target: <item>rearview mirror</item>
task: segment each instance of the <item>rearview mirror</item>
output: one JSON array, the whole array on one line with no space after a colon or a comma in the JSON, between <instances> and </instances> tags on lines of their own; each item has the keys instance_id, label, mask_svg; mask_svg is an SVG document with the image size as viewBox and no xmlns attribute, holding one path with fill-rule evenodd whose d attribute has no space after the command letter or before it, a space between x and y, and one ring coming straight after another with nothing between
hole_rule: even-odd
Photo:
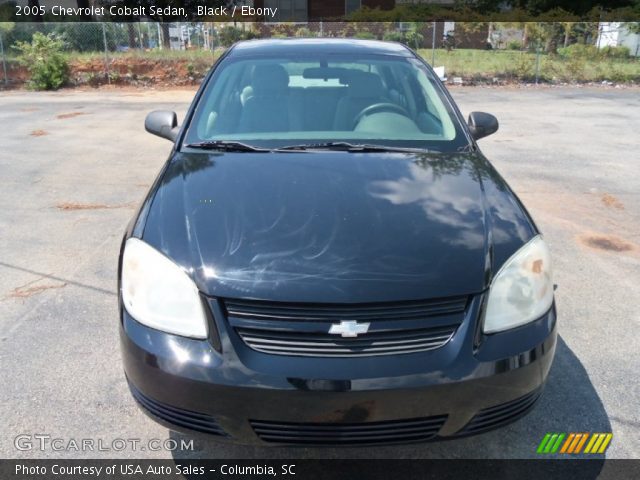
<instances>
[{"instance_id":1,"label":"rearview mirror","mask_svg":"<svg viewBox=\"0 0 640 480\"><path fill-rule=\"evenodd\" d=\"M171 111L152 111L147 116L145 120L145 128L147 132L172 141L173 143L177 139L178 131L178 122L176 113Z\"/></svg>"},{"instance_id":2,"label":"rearview mirror","mask_svg":"<svg viewBox=\"0 0 640 480\"><path fill-rule=\"evenodd\" d=\"M475 140L485 137L494 133L498 130L499 126L497 118L489 113L481 112L471 112L468 118L468 125L472 135Z\"/></svg>"}]
</instances>

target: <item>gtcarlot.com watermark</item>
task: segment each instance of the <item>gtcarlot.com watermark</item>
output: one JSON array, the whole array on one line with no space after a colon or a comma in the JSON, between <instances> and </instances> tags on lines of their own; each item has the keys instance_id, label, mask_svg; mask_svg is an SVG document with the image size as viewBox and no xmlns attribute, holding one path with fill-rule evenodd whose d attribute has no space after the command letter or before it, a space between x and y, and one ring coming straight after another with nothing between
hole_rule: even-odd
<instances>
[{"instance_id":1,"label":"gtcarlot.com watermark","mask_svg":"<svg viewBox=\"0 0 640 480\"><path fill-rule=\"evenodd\" d=\"M169 438L165 439L152 438L143 440L139 438L117 438L109 440L100 438L68 438L56 437L49 434L21 434L14 437L14 447L20 451L45 451L86 452L117 452L130 451L134 452L157 451L194 451L193 439L189 440L182 439L178 440Z\"/></svg>"}]
</instances>

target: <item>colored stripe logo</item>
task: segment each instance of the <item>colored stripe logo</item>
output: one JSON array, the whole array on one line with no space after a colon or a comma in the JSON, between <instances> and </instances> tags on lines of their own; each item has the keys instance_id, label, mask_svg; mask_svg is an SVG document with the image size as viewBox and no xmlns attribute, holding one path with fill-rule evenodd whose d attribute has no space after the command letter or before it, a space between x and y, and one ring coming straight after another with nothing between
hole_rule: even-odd
<instances>
[{"instance_id":1,"label":"colored stripe logo","mask_svg":"<svg viewBox=\"0 0 640 480\"><path fill-rule=\"evenodd\" d=\"M577 454L581 453L588 454L603 454L610 444L613 434L611 433L547 433L543 438L537 449L537 454Z\"/></svg>"}]
</instances>

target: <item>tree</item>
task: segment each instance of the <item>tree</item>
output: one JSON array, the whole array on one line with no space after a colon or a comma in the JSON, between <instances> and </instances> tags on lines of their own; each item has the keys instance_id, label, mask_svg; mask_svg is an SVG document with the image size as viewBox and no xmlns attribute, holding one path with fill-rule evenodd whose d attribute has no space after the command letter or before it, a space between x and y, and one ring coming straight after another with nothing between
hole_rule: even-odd
<instances>
[{"instance_id":1,"label":"tree","mask_svg":"<svg viewBox=\"0 0 640 480\"><path fill-rule=\"evenodd\" d=\"M133 23L127 23L128 40L128 44L129 48L134 49L136 48L136 37Z\"/></svg>"},{"instance_id":2,"label":"tree","mask_svg":"<svg viewBox=\"0 0 640 480\"><path fill-rule=\"evenodd\" d=\"M11 32L15 26L15 22L0 22L0 34L7 34Z\"/></svg>"},{"instance_id":3,"label":"tree","mask_svg":"<svg viewBox=\"0 0 640 480\"><path fill-rule=\"evenodd\" d=\"M169 23L163 22L165 23L161 23L162 43L163 47L167 49L170 49L170 36Z\"/></svg>"},{"instance_id":4,"label":"tree","mask_svg":"<svg viewBox=\"0 0 640 480\"><path fill-rule=\"evenodd\" d=\"M524 9L531 14L536 15L553 10L558 8L576 15L583 15L594 9L614 9L626 7L633 4L633 0L507 0L507 4L511 5L512 7Z\"/></svg>"},{"instance_id":5,"label":"tree","mask_svg":"<svg viewBox=\"0 0 640 480\"><path fill-rule=\"evenodd\" d=\"M79 9L89 9L90 7L89 0L77 0L77 5ZM84 10L81 10L82 13L78 17L83 21L91 21L92 19L91 15L86 14Z\"/></svg>"},{"instance_id":6,"label":"tree","mask_svg":"<svg viewBox=\"0 0 640 480\"><path fill-rule=\"evenodd\" d=\"M45 35L37 31L33 36L31 42L17 42L15 47L21 54L20 62L29 70L31 77L29 82L29 86L38 90L54 90L65 84L69 77L69 67L63 52L65 46L63 40L53 34Z\"/></svg>"},{"instance_id":7,"label":"tree","mask_svg":"<svg viewBox=\"0 0 640 480\"><path fill-rule=\"evenodd\" d=\"M564 33L562 22L554 22L549 20L541 22L506 22L505 26L521 30L523 32L522 39L522 48L527 49L534 46L538 48L543 45L546 52L554 52L559 42L563 37Z\"/></svg>"},{"instance_id":8,"label":"tree","mask_svg":"<svg viewBox=\"0 0 640 480\"><path fill-rule=\"evenodd\" d=\"M0 27L4 23L11 23L8 21L17 19L15 14L17 2L14 0L10 0L6 2L0 2Z\"/></svg>"},{"instance_id":9,"label":"tree","mask_svg":"<svg viewBox=\"0 0 640 480\"><path fill-rule=\"evenodd\" d=\"M574 26L576 22L562 22L562 26L564 31L564 38L563 47L567 47L569 45L570 37L573 27Z\"/></svg>"},{"instance_id":10,"label":"tree","mask_svg":"<svg viewBox=\"0 0 640 480\"><path fill-rule=\"evenodd\" d=\"M32 15L33 20L37 22L42 22L44 21L43 16L40 12L40 5L39 0L28 0L28 6L32 8L31 12L38 12L34 15Z\"/></svg>"}]
</instances>

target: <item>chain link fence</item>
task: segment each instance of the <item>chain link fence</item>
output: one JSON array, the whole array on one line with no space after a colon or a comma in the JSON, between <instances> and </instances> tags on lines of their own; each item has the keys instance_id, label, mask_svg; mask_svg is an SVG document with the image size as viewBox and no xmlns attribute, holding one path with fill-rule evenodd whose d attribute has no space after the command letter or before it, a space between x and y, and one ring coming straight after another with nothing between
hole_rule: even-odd
<instances>
[{"instance_id":1,"label":"chain link fence","mask_svg":"<svg viewBox=\"0 0 640 480\"><path fill-rule=\"evenodd\" d=\"M24 83L26 66L20 64L20 53L16 47L19 42L30 42L35 33L51 34L63 39L69 60L73 64L78 64L81 71L89 69L93 77L102 77L108 82L118 71L114 66L114 61L152 53L149 58L159 58L163 53L172 58L180 58L180 52L196 51L205 52L215 52L220 46L216 26L212 23L163 23L141 22L137 23L75 22L71 23L21 23L9 25L0 23L0 58L2 62L2 79L5 84ZM102 60L101 69L97 69L98 59ZM92 68L81 67L84 62Z\"/></svg>"},{"instance_id":2,"label":"chain link fence","mask_svg":"<svg viewBox=\"0 0 640 480\"><path fill-rule=\"evenodd\" d=\"M183 73L186 84L203 74L226 47L238 40L265 37L352 37L377 39L404 40L416 49L428 46L435 47L435 39L442 37L443 23L437 25L433 22L405 24L394 22L329 22L285 23L271 24L192 22L167 23L143 22L135 23L76 22L72 23L30 23L0 24L0 54L2 61L2 75L5 84L23 84L28 76L25 65L21 65L19 52L15 47L20 42L30 42L35 33L51 34L63 38L74 75L73 83L116 83L124 81L136 81L145 76L143 71L152 71L148 64L145 68L136 67L134 63L142 61L185 63L175 74ZM412 37L405 34L410 30L415 32Z\"/></svg>"},{"instance_id":3,"label":"chain link fence","mask_svg":"<svg viewBox=\"0 0 640 480\"><path fill-rule=\"evenodd\" d=\"M140 85L186 85L198 83L225 48L239 40L255 38L306 37L349 37L401 41L417 51L434 66L445 65L450 80L477 82L488 81L536 81L564 82L583 81L640 83L640 64L621 49L609 49L606 58L597 53L594 34L587 29L572 40L581 48L562 54L543 55L541 41L520 42L521 31L512 38L505 38L500 42L495 43L496 31L490 32L489 28L471 29L457 23L452 36L452 22L333 22L279 23L236 23L190 22L168 23L147 22L131 23L0 23L0 86L20 86L29 80L29 72L16 46L20 42L30 42L36 32L54 35L63 39L70 70L69 84L76 85L127 84ZM499 33L510 33L504 27Z\"/></svg>"}]
</instances>

